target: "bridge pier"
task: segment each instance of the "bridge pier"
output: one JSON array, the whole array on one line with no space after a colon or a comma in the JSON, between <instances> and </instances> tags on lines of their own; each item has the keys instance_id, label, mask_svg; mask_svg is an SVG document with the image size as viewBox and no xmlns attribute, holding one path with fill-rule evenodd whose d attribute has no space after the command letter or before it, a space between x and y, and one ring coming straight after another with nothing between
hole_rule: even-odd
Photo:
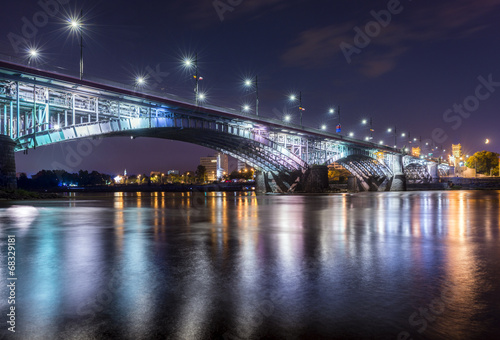
<instances>
[{"instance_id":1,"label":"bridge pier","mask_svg":"<svg viewBox=\"0 0 500 340\"><path fill-rule=\"evenodd\" d=\"M0 189L17 189L16 172L15 159L14 152L14 148L16 144L10 137L4 135L0 135Z\"/></svg>"},{"instance_id":2,"label":"bridge pier","mask_svg":"<svg viewBox=\"0 0 500 340\"><path fill-rule=\"evenodd\" d=\"M325 165L312 165L312 167L306 171L303 177L304 178L303 191L309 193L320 193L325 191L329 189L328 171L328 167Z\"/></svg>"},{"instance_id":3,"label":"bridge pier","mask_svg":"<svg viewBox=\"0 0 500 340\"><path fill-rule=\"evenodd\" d=\"M438 183L439 181L438 165L437 164L433 162L429 162L427 165L427 167L429 174L431 177L431 183Z\"/></svg>"},{"instance_id":4,"label":"bridge pier","mask_svg":"<svg viewBox=\"0 0 500 340\"><path fill-rule=\"evenodd\" d=\"M304 172L300 170L297 170L289 172L270 172L256 171L256 193L277 193L296 192L319 193L323 192L329 188L328 177L328 167L321 165L313 165L312 167Z\"/></svg>"},{"instance_id":5,"label":"bridge pier","mask_svg":"<svg viewBox=\"0 0 500 340\"><path fill-rule=\"evenodd\" d=\"M394 155L393 158L392 164L392 168L393 176L390 191L406 191L406 177L403 170L403 156L401 155Z\"/></svg>"}]
</instances>

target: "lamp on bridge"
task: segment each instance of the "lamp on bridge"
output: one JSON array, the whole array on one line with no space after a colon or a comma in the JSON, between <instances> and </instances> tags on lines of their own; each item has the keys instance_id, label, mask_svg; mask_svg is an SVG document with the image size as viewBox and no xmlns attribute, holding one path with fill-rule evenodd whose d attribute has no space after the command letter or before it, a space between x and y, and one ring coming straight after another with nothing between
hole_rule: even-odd
<instances>
[{"instance_id":1,"label":"lamp on bridge","mask_svg":"<svg viewBox=\"0 0 500 340\"><path fill-rule=\"evenodd\" d=\"M198 75L198 55L196 52L195 55L194 59L190 58L186 58L184 61L184 66L189 69L194 68L195 75L194 73L193 77L195 80L195 90L194 88L195 96L195 103L197 107L198 105L199 100L203 101L205 97L204 93L199 94L199 81L204 79Z\"/></svg>"},{"instance_id":2,"label":"lamp on bridge","mask_svg":"<svg viewBox=\"0 0 500 340\"><path fill-rule=\"evenodd\" d=\"M79 18L71 18L67 21L69 21L69 26L72 32L73 31L79 33L80 41L80 80L84 79L83 78L83 69L84 71L83 57L83 11L80 11L80 15Z\"/></svg>"},{"instance_id":3,"label":"lamp on bridge","mask_svg":"<svg viewBox=\"0 0 500 340\"><path fill-rule=\"evenodd\" d=\"M303 126L302 117L302 112L306 110L304 109L306 108L302 107L301 90L299 93L299 99L298 97L299 103L299 107L300 121L300 125ZM292 94L289 96L289 100L293 102L297 100L297 99L296 95Z\"/></svg>"},{"instance_id":4,"label":"lamp on bridge","mask_svg":"<svg viewBox=\"0 0 500 340\"><path fill-rule=\"evenodd\" d=\"M30 48L28 52L28 66L30 66L32 60L36 60L39 56L39 51L35 48Z\"/></svg>"},{"instance_id":5,"label":"lamp on bridge","mask_svg":"<svg viewBox=\"0 0 500 340\"><path fill-rule=\"evenodd\" d=\"M365 140L372 140L373 138L373 133L374 131L372 123L372 117L370 117L369 120L365 119L362 120L362 124L365 125L369 123L370 136L366 137Z\"/></svg>"},{"instance_id":6,"label":"lamp on bridge","mask_svg":"<svg viewBox=\"0 0 500 340\"><path fill-rule=\"evenodd\" d=\"M340 133L341 131L341 121L340 110L340 106L337 106L337 109L336 109L333 107L329 109L329 114L331 115L335 115L333 114L337 113L338 122L336 128L336 133Z\"/></svg>"},{"instance_id":7,"label":"lamp on bridge","mask_svg":"<svg viewBox=\"0 0 500 340\"><path fill-rule=\"evenodd\" d=\"M136 78L136 86L141 86L145 85L146 81L144 77L140 76Z\"/></svg>"},{"instance_id":8,"label":"lamp on bridge","mask_svg":"<svg viewBox=\"0 0 500 340\"><path fill-rule=\"evenodd\" d=\"M258 110L259 106L259 102L258 83L258 76L254 76L256 77L252 80L253 79L246 79L244 83L245 86L249 88L251 87L255 87L256 99L256 107L255 111L257 116L259 115Z\"/></svg>"}]
</instances>

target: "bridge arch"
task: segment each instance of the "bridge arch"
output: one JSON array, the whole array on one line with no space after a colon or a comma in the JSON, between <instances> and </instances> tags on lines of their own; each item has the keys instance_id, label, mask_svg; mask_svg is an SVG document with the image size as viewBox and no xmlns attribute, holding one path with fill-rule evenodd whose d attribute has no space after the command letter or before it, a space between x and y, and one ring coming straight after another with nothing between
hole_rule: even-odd
<instances>
[{"instance_id":1,"label":"bridge arch","mask_svg":"<svg viewBox=\"0 0 500 340\"><path fill-rule=\"evenodd\" d=\"M25 135L19 138L15 151L20 151L30 147L48 145L61 142L85 138L122 136L139 137L147 137L176 140L199 145L221 151L247 163L258 170L267 171L281 171L305 169L307 164L284 147L260 135L253 133L251 129L222 122L215 123L204 119L196 119L190 118L160 118L150 119L144 118L116 119L66 127Z\"/></svg>"}]
</instances>

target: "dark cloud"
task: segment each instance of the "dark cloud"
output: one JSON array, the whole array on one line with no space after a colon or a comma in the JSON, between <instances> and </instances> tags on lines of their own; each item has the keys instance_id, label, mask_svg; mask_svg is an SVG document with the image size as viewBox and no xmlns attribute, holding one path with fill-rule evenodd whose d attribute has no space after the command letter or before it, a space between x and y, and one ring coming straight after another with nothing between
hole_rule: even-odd
<instances>
[{"instance_id":1,"label":"dark cloud","mask_svg":"<svg viewBox=\"0 0 500 340\"><path fill-rule=\"evenodd\" d=\"M500 4L500 0L462 0L460 1L449 1L426 6L418 6L418 4L406 4L401 13L393 16L390 24L386 27L381 28L380 34L373 37L367 47L361 49L360 53L352 54L353 66L357 68L360 73L370 77L375 77L390 71L396 67L398 59L406 52L422 43L437 41L443 39L459 39L471 36L488 27L482 22L484 18L495 12ZM334 62L334 58L339 56L346 62L340 46L342 42L354 46L355 26L363 29L368 22L375 19L371 17L364 22L356 24L352 21L348 21L339 25L332 25L314 28L301 32L288 49L283 53L282 58L286 65L306 68L323 67ZM380 7L373 10L380 11ZM366 9L368 13L373 9Z\"/></svg>"}]
</instances>

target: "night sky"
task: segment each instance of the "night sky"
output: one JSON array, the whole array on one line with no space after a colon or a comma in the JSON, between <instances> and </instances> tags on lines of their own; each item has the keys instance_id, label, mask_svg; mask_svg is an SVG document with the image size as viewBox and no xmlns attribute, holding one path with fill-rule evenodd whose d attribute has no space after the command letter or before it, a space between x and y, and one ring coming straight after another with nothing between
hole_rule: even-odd
<instances>
[{"instance_id":1,"label":"night sky","mask_svg":"<svg viewBox=\"0 0 500 340\"><path fill-rule=\"evenodd\" d=\"M192 75L181 67L183 57L198 54L202 90L207 92L209 104L239 109L244 102L254 105L254 96L241 85L245 77L259 75L260 115L282 119L282 112L292 109L286 96L301 91L304 110L304 125L317 128L324 123L333 131L338 117L327 114L329 107L341 105L342 134L353 132L357 138L363 138L369 133L360 121L372 117L375 140L392 146L394 138L386 129L397 125L398 133L405 132L448 151L453 143L462 143L465 154L485 149L500 152L499 119L500 91L500 0L410 1L385 1L225 0L141 1L90 1L60 0L59 5L45 8L51 16L47 24L44 19L48 17L37 1L20 0L3 3L0 18L0 51L2 55L26 59L27 44L38 47L42 56L36 66L76 76L79 70L79 41L67 28L67 18L83 11L85 30L84 43L85 79L102 79L132 85L137 74L147 76L147 89L189 98L194 96ZM87 169L115 174L127 169L128 173L146 173L171 169L194 170L199 163L199 156L212 155L215 151L185 143L156 139L107 138L93 148L91 153L74 162L69 170ZM69 154L78 147L78 141L37 148L27 155L17 153L17 170L32 174L41 169L51 169L54 162L64 163ZM20 38L27 35L26 22L38 24L37 32L27 39ZM410 145L400 138L397 146Z\"/></svg>"}]
</instances>

